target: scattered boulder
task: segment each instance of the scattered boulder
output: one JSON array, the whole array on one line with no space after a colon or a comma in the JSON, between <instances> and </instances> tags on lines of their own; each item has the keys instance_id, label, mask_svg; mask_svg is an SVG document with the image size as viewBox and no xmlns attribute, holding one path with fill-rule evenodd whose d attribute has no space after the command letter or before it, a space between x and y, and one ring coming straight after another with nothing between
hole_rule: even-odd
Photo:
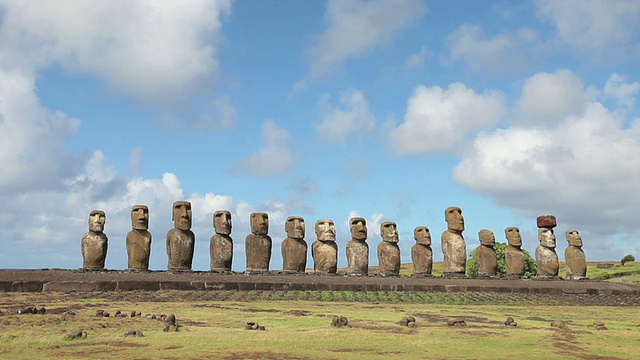
<instances>
[{"instance_id":1,"label":"scattered boulder","mask_svg":"<svg viewBox=\"0 0 640 360\"><path fill-rule=\"evenodd\" d=\"M347 318L343 316L337 317L339 316L335 316L332 318L332 322L331 326L337 328L345 327L349 326Z\"/></svg>"},{"instance_id":2,"label":"scattered boulder","mask_svg":"<svg viewBox=\"0 0 640 360\"><path fill-rule=\"evenodd\" d=\"M124 333L125 338L126 337L144 337L144 335L142 331L138 330L130 330Z\"/></svg>"},{"instance_id":3,"label":"scattered boulder","mask_svg":"<svg viewBox=\"0 0 640 360\"><path fill-rule=\"evenodd\" d=\"M31 306L29 306L25 308L17 311L18 314L44 314L46 313L46 309L43 307L39 309L37 307Z\"/></svg>"},{"instance_id":4,"label":"scattered boulder","mask_svg":"<svg viewBox=\"0 0 640 360\"><path fill-rule=\"evenodd\" d=\"M401 318L401 319L398 323L399 325L404 326L412 327L416 327L415 321L415 317L411 316L405 316Z\"/></svg>"},{"instance_id":5,"label":"scattered boulder","mask_svg":"<svg viewBox=\"0 0 640 360\"><path fill-rule=\"evenodd\" d=\"M77 330L67 335L66 338L67 340L86 339L87 337L87 332L83 330Z\"/></svg>"},{"instance_id":6,"label":"scattered boulder","mask_svg":"<svg viewBox=\"0 0 640 360\"><path fill-rule=\"evenodd\" d=\"M450 319L447 323L448 326L465 326L467 325L464 319L462 318L457 318L453 319Z\"/></svg>"},{"instance_id":7,"label":"scattered boulder","mask_svg":"<svg viewBox=\"0 0 640 360\"><path fill-rule=\"evenodd\" d=\"M507 317L506 321L504 323L505 326L517 326L517 324L512 317Z\"/></svg>"},{"instance_id":8,"label":"scattered boulder","mask_svg":"<svg viewBox=\"0 0 640 360\"><path fill-rule=\"evenodd\" d=\"M174 324L176 323L176 316L174 314L170 314L164 318L165 323L169 323Z\"/></svg>"},{"instance_id":9,"label":"scattered boulder","mask_svg":"<svg viewBox=\"0 0 640 360\"><path fill-rule=\"evenodd\" d=\"M599 321L595 321L593 324L596 330L607 330L607 328L604 323L605 322Z\"/></svg>"},{"instance_id":10,"label":"scattered boulder","mask_svg":"<svg viewBox=\"0 0 640 360\"><path fill-rule=\"evenodd\" d=\"M267 329L265 327L260 325L256 322L247 322L245 326L245 329L248 330L261 330L263 331Z\"/></svg>"}]
</instances>

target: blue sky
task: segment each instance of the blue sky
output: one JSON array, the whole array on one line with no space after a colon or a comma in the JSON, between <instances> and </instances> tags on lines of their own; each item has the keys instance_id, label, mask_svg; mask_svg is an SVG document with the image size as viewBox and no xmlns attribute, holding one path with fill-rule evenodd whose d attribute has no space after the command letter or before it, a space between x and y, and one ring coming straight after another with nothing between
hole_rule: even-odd
<instances>
[{"instance_id":1,"label":"blue sky","mask_svg":"<svg viewBox=\"0 0 640 360\"><path fill-rule=\"evenodd\" d=\"M194 270L208 270L213 211L223 209L232 211L235 271L245 270L244 239L249 231L249 213L268 212L274 245L271 268L281 268L280 244L284 237L284 219L292 214L305 217L308 243L315 241L313 225L317 219L332 218L338 226L339 266L346 266L345 247L349 239L348 218L360 215L368 220L371 265L378 264L374 249L380 241L379 223L397 221L403 261L409 263L414 227L424 225L431 230L436 260L441 260L440 234L445 230L444 208L461 206L466 223L467 251L476 248L480 229L491 229L502 243L506 226L520 226L525 250L533 251L538 244L535 216L548 213L557 215L558 254L563 258L566 229L579 230L588 260L618 259L628 253L639 255L640 116L637 99L640 92L640 3L633 1L421 1L417 0L253 1L52 1L34 4L0 0L0 183L0 245L0 268L81 268L80 241L91 209L102 209L108 214L105 232L109 238L108 269L126 268L125 234L131 229L129 213L132 204L148 204L153 241L150 268L166 269L165 235L171 227L171 202L178 200L192 201L196 242Z\"/></svg>"}]
</instances>

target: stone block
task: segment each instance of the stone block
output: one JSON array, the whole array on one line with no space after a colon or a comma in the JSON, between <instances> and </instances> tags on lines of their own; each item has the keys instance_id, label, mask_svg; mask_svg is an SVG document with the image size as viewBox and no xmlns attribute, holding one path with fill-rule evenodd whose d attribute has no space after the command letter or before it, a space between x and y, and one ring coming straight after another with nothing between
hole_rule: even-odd
<instances>
[{"instance_id":1,"label":"stone block","mask_svg":"<svg viewBox=\"0 0 640 360\"><path fill-rule=\"evenodd\" d=\"M546 215L541 215L537 217L537 227L540 228L553 228L557 226L556 216L552 215L544 214Z\"/></svg>"}]
</instances>

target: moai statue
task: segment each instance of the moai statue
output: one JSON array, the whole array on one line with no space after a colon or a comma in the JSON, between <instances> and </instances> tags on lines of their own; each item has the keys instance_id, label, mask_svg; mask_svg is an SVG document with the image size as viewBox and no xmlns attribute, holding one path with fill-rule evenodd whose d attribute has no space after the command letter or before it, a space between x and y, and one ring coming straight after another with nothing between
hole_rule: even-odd
<instances>
[{"instance_id":1,"label":"moai statue","mask_svg":"<svg viewBox=\"0 0 640 360\"><path fill-rule=\"evenodd\" d=\"M210 239L210 269L214 272L227 272L231 271L233 255L233 240L230 236L232 228L231 212L224 210L216 210L213 215L213 226L215 230L215 234Z\"/></svg>"},{"instance_id":2,"label":"moai statue","mask_svg":"<svg viewBox=\"0 0 640 360\"><path fill-rule=\"evenodd\" d=\"M168 269L178 271L191 271L192 263L194 253L195 237L194 233L190 230L192 225L192 214L191 203L186 201L177 201L173 203L172 218L174 222L174 228L168 231L166 238L166 244L168 259Z\"/></svg>"},{"instance_id":3,"label":"moai statue","mask_svg":"<svg viewBox=\"0 0 640 360\"><path fill-rule=\"evenodd\" d=\"M587 267L585 255L582 249L583 242L577 230L569 230L565 233L568 246L565 250L565 256L567 279L582 279L586 278Z\"/></svg>"},{"instance_id":4,"label":"moai statue","mask_svg":"<svg viewBox=\"0 0 640 360\"><path fill-rule=\"evenodd\" d=\"M106 219L105 212L100 210L94 210L90 212L88 223L89 227L89 231L83 235L81 242L81 247L83 258L83 269L90 270L99 270L104 269L108 243L108 238L103 232Z\"/></svg>"},{"instance_id":5,"label":"moai statue","mask_svg":"<svg viewBox=\"0 0 640 360\"><path fill-rule=\"evenodd\" d=\"M261 273L269 271L269 266L272 250L272 240L268 235L269 221L267 213L251 213L250 217L251 227L251 234L247 235L245 242L246 260L246 273Z\"/></svg>"},{"instance_id":6,"label":"moai statue","mask_svg":"<svg viewBox=\"0 0 640 360\"><path fill-rule=\"evenodd\" d=\"M558 257L555 250L556 244L556 238L553 229L557 225L555 216L551 215L542 215L537 218L538 236L540 243L536 250L537 270L537 278L550 278L558 276L559 268L559 264Z\"/></svg>"},{"instance_id":7,"label":"moai statue","mask_svg":"<svg viewBox=\"0 0 640 360\"><path fill-rule=\"evenodd\" d=\"M497 256L494 248L495 244L495 237L493 232L484 228L479 233L480 246L476 248L477 259L479 267L478 272L478 276L485 277L496 276L497 270Z\"/></svg>"},{"instance_id":8,"label":"moai statue","mask_svg":"<svg viewBox=\"0 0 640 360\"><path fill-rule=\"evenodd\" d=\"M525 255L521 248L522 244L522 241L519 228L515 227L507 227L505 230L505 235L507 239L508 243L507 247L505 249L506 275L508 277L523 277L525 274Z\"/></svg>"},{"instance_id":9,"label":"moai statue","mask_svg":"<svg viewBox=\"0 0 640 360\"><path fill-rule=\"evenodd\" d=\"M411 249L411 253L414 270L414 275L426 276L430 276L432 272L433 259L433 255L431 247L431 236L429 230L426 226L419 226L414 229L414 238L416 242Z\"/></svg>"},{"instance_id":10,"label":"moai statue","mask_svg":"<svg viewBox=\"0 0 640 360\"><path fill-rule=\"evenodd\" d=\"M131 214L132 230L126 235L126 246L128 257L128 270L148 270L151 249L152 235L148 230L149 218L149 211L147 206L143 205L134 205L131 209Z\"/></svg>"},{"instance_id":11,"label":"moai statue","mask_svg":"<svg viewBox=\"0 0 640 360\"><path fill-rule=\"evenodd\" d=\"M379 271L382 276L395 276L399 275L401 262L400 259L400 250L398 244L399 239L398 234L397 227L395 222L383 222L380 226L380 233L383 240L378 246L377 250L379 263Z\"/></svg>"},{"instance_id":12,"label":"moai statue","mask_svg":"<svg viewBox=\"0 0 640 360\"><path fill-rule=\"evenodd\" d=\"M303 218L298 216L289 216L285 223L285 231L288 237L281 243L281 249L283 261L283 271L290 272L304 273L306 269L307 255L308 246L304 239L305 235L305 223Z\"/></svg>"},{"instance_id":13,"label":"moai statue","mask_svg":"<svg viewBox=\"0 0 640 360\"><path fill-rule=\"evenodd\" d=\"M347 274L352 275L368 275L368 266L369 248L366 242L367 234L366 219L359 217L349 219L350 229L352 239L347 243L346 250L348 265Z\"/></svg>"},{"instance_id":14,"label":"moai statue","mask_svg":"<svg viewBox=\"0 0 640 360\"><path fill-rule=\"evenodd\" d=\"M318 220L315 225L315 231L317 239L312 245L312 256L314 260L314 272L320 274L335 274L337 271L337 258L338 250L337 245L335 242L335 226L333 221L328 219L324 219L322 220Z\"/></svg>"},{"instance_id":15,"label":"moai statue","mask_svg":"<svg viewBox=\"0 0 640 360\"><path fill-rule=\"evenodd\" d=\"M441 236L442 249L444 257L443 266L443 272L445 277L464 277L466 268L466 245L462 233L464 230L464 220L460 207L450 207L445 210L445 220L449 228L443 232Z\"/></svg>"}]
</instances>

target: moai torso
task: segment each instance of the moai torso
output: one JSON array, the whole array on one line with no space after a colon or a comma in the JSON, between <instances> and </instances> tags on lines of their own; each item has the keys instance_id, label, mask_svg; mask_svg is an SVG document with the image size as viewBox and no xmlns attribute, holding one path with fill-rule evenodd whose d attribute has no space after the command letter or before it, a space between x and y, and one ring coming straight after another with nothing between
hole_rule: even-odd
<instances>
[{"instance_id":1,"label":"moai torso","mask_svg":"<svg viewBox=\"0 0 640 360\"><path fill-rule=\"evenodd\" d=\"M512 275L517 276L524 276L525 272L525 255L521 248L517 246L508 245L505 249L506 275L508 276Z\"/></svg>"},{"instance_id":2,"label":"moai torso","mask_svg":"<svg viewBox=\"0 0 640 360\"><path fill-rule=\"evenodd\" d=\"M497 271L497 256L494 248L489 246L481 245L476 248L477 259L479 267L478 274L481 276L495 276Z\"/></svg>"},{"instance_id":3,"label":"moai torso","mask_svg":"<svg viewBox=\"0 0 640 360\"><path fill-rule=\"evenodd\" d=\"M566 237L569 246L565 250L565 256L567 279L581 279L586 278L587 265L585 255L582 249L582 240L577 230L568 230L566 233Z\"/></svg>"},{"instance_id":4,"label":"moai torso","mask_svg":"<svg viewBox=\"0 0 640 360\"><path fill-rule=\"evenodd\" d=\"M433 257L432 248L428 245L416 244L412 246L411 253L414 270L414 274L432 274Z\"/></svg>"},{"instance_id":5,"label":"moai torso","mask_svg":"<svg viewBox=\"0 0 640 360\"><path fill-rule=\"evenodd\" d=\"M285 223L285 231L288 236L281 244L281 250L283 261L283 270L286 271L303 273L306 269L307 255L308 245L304 239L305 233L305 227L304 218L297 216L289 216Z\"/></svg>"},{"instance_id":6,"label":"moai torso","mask_svg":"<svg viewBox=\"0 0 640 360\"><path fill-rule=\"evenodd\" d=\"M152 236L148 229L149 214L147 205L133 205L131 211L132 230L126 235L126 246L128 257L128 269L133 270L148 270L151 248Z\"/></svg>"},{"instance_id":7,"label":"moai torso","mask_svg":"<svg viewBox=\"0 0 640 360\"><path fill-rule=\"evenodd\" d=\"M462 235L464 228L464 221L461 209L457 207L450 207L445 210L445 220L447 223L448 229L443 232L441 238L441 242L443 254L443 272L445 276L449 275L464 275L466 270L466 244Z\"/></svg>"},{"instance_id":8,"label":"moai torso","mask_svg":"<svg viewBox=\"0 0 640 360\"><path fill-rule=\"evenodd\" d=\"M347 274L354 275L367 275L368 273L369 246L366 242L367 236L366 220L358 217L350 219L350 231L353 238L347 243L346 252L348 264Z\"/></svg>"},{"instance_id":9,"label":"moai torso","mask_svg":"<svg viewBox=\"0 0 640 360\"><path fill-rule=\"evenodd\" d=\"M106 256L108 247L108 238L103 232L104 227L106 220L106 216L104 212L100 210L92 210L89 216L89 231L83 235L81 242L81 250L83 257L83 269L94 270L104 269Z\"/></svg>"},{"instance_id":10,"label":"moai torso","mask_svg":"<svg viewBox=\"0 0 640 360\"><path fill-rule=\"evenodd\" d=\"M216 233L210 238L210 270L218 272L231 271L233 256L233 241L230 235L232 229L231 212L224 210L218 210L214 212L213 219L213 225Z\"/></svg>"},{"instance_id":11,"label":"moai torso","mask_svg":"<svg viewBox=\"0 0 640 360\"><path fill-rule=\"evenodd\" d=\"M377 249L379 264L379 270L380 274L385 275L399 275L400 271L400 250L398 244L384 241L379 244Z\"/></svg>"},{"instance_id":12,"label":"moai torso","mask_svg":"<svg viewBox=\"0 0 640 360\"><path fill-rule=\"evenodd\" d=\"M316 273L337 273L337 255L338 251L337 244L333 241L322 241L316 240L312 245L312 254L314 261L314 269Z\"/></svg>"},{"instance_id":13,"label":"moai torso","mask_svg":"<svg viewBox=\"0 0 640 360\"><path fill-rule=\"evenodd\" d=\"M554 249L542 246L538 246L536 250L537 272L537 277L553 277L558 276L559 268L559 264L558 257Z\"/></svg>"}]
</instances>

